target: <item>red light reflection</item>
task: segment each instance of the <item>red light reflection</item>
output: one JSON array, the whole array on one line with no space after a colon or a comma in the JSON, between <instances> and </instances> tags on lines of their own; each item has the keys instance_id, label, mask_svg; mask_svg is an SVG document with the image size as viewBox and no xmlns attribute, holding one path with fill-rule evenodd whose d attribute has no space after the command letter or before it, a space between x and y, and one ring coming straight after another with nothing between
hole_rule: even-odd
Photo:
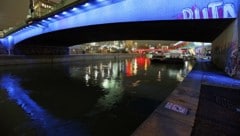
<instances>
[{"instance_id":1,"label":"red light reflection","mask_svg":"<svg viewBox=\"0 0 240 136\"><path fill-rule=\"evenodd\" d=\"M150 60L148 58L144 57L139 57L134 60L126 60L125 64L126 63L125 67L126 65L125 71L126 69L126 76L132 76L137 74L137 70L138 70L142 69L147 70L147 69L150 64Z\"/></svg>"}]
</instances>

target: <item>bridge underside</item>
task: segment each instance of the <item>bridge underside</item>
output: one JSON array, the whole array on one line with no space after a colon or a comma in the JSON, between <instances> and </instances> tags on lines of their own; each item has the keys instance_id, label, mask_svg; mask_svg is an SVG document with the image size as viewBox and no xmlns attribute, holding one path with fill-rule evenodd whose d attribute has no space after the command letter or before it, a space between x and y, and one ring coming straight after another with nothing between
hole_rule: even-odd
<instances>
[{"instance_id":1,"label":"bridge underside","mask_svg":"<svg viewBox=\"0 0 240 136\"><path fill-rule=\"evenodd\" d=\"M35 37L33 37L23 41L16 45L17 47L22 46L28 46L32 47L39 46L70 46L82 43L91 42L101 41L116 40L170 40L179 41L177 40L186 41L211 42L225 29L229 26L230 23L234 21L234 19L213 19L209 20L186 20L164 21L138 22L130 23L119 23L99 25L82 27L58 31L40 35Z\"/></svg>"}]
</instances>

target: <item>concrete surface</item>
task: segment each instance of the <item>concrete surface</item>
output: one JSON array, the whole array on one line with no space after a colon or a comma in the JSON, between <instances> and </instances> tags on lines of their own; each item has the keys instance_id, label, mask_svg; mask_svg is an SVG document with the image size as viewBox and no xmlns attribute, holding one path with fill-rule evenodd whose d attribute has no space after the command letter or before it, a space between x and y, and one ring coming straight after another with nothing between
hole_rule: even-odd
<instances>
[{"instance_id":1,"label":"concrete surface","mask_svg":"<svg viewBox=\"0 0 240 136\"><path fill-rule=\"evenodd\" d=\"M164 102L160 104L157 108L136 130L131 136L188 136L193 135L192 131L195 125L195 120L198 109L199 100L201 85L205 84L215 86L221 87L234 88L240 91L240 80L233 79L215 68L210 61L202 60L197 60L197 62L193 69L187 76L184 80L171 94ZM183 114L167 108L164 106L169 102L175 104L181 107L189 110L188 114ZM240 120L240 115L238 117ZM202 133L203 135L207 133ZM201 135L199 132L198 135ZM240 100L240 95L239 98Z\"/></svg>"}]
</instances>

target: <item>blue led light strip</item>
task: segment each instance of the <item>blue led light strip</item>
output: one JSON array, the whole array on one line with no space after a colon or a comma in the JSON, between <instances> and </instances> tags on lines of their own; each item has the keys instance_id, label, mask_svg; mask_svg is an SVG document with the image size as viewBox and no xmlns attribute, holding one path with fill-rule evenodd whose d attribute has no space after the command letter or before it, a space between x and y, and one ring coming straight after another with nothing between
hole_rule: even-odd
<instances>
[{"instance_id":1,"label":"blue led light strip","mask_svg":"<svg viewBox=\"0 0 240 136\"><path fill-rule=\"evenodd\" d=\"M47 17L39 21L34 21L34 22L7 36L1 39L0 40L1 44L7 47L14 45L25 39L42 34L54 31L72 28L111 23L130 22L150 21L161 20L171 20L194 19L203 19L236 18L239 8L237 0L206 0L202 1L196 0L182 0L178 2L174 0L162 1L164 0L97 0L91 0L81 4L72 7L64 11L59 12L54 15Z\"/></svg>"}]
</instances>

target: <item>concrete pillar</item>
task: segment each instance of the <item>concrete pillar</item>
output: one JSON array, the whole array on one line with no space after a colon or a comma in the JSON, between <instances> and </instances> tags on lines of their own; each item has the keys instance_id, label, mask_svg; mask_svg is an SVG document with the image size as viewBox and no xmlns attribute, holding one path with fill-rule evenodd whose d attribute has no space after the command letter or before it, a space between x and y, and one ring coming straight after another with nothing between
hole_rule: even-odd
<instances>
[{"instance_id":1,"label":"concrete pillar","mask_svg":"<svg viewBox=\"0 0 240 136\"><path fill-rule=\"evenodd\" d=\"M3 39L0 38L0 54L8 55L12 55L12 48L14 44L14 42L12 36L9 36Z\"/></svg>"},{"instance_id":2,"label":"concrete pillar","mask_svg":"<svg viewBox=\"0 0 240 136\"><path fill-rule=\"evenodd\" d=\"M223 31L221 35L216 38L213 42L212 47L212 60L214 64L223 70L229 75L236 78L240 78L239 75L240 74L239 69L239 51L239 38L238 31L239 26L238 19L236 19Z\"/></svg>"},{"instance_id":3,"label":"concrete pillar","mask_svg":"<svg viewBox=\"0 0 240 136\"><path fill-rule=\"evenodd\" d=\"M5 54L3 55L7 54L7 50L5 48L1 43L1 40L0 42L0 55L1 55Z\"/></svg>"},{"instance_id":4,"label":"concrete pillar","mask_svg":"<svg viewBox=\"0 0 240 136\"><path fill-rule=\"evenodd\" d=\"M237 20L237 24L238 38L238 57L237 61L238 59L237 63L236 78L240 79L240 1L238 0L238 4L237 2L238 6L238 13L237 11L238 15L237 13L238 17Z\"/></svg>"},{"instance_id":5,"label":"concrete pillar","mask_svg":"<svg viewBox=\"0 0 240 136\"><path fill-rule=\"evenodd\" d=\"M240 8L240 3L238 0L237 7L237 19L235 19L233 23L224 30L223 33L214 40L212 46L212 59L214 64L225 71L229 76L240 79L240 13L239 6Z\"/></svg>"}]
</instances>

